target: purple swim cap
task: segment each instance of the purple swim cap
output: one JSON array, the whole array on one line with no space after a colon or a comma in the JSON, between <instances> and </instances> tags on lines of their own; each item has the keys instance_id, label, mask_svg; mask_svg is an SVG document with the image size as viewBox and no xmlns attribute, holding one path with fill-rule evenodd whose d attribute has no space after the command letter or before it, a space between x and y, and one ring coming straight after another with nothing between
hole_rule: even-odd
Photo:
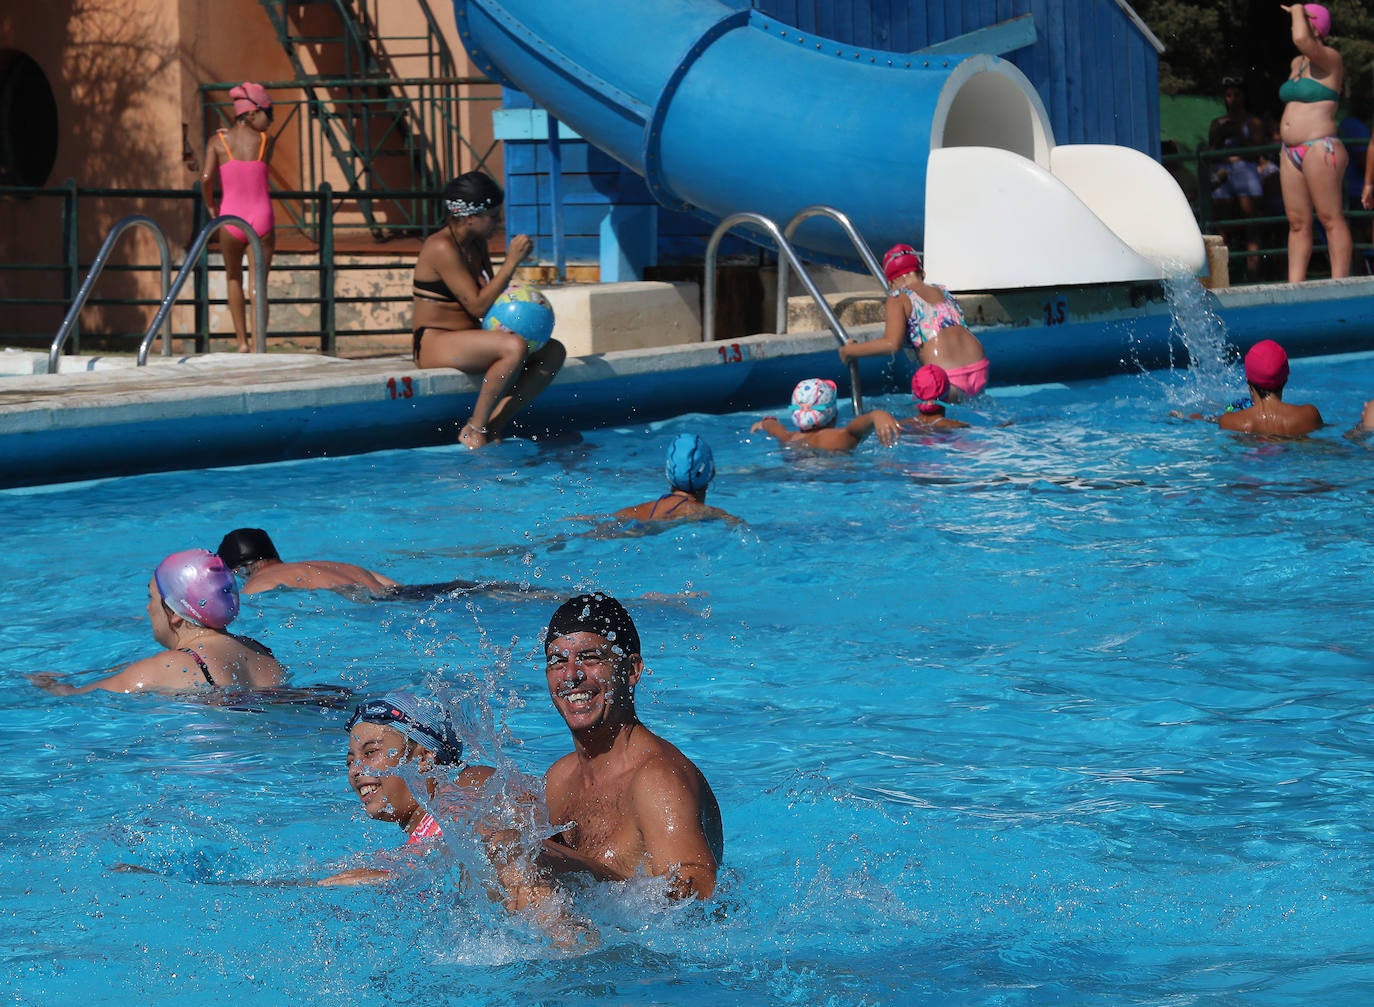
<instances>
[{"instance_id":1,"label":"purple swim cap","mask_svg":"<svg viewBox=\"0 0 1374 1007\"><path fill-rule=\"evenodd\" d=\"M233 574L218 555L203 549L191 549L169 555L155 568L154 581L165 604L176 614L199 625L215 629L224 629L235 619L239 611L239 595Z\"/></svg>"}]
</instances>

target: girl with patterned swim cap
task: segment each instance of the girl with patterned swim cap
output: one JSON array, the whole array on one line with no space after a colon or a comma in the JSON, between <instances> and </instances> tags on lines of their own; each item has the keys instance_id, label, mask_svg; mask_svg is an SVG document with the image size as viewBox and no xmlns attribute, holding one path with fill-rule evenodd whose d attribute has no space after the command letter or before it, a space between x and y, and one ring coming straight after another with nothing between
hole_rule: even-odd
<instances>
[{"instance_id":1,"label":"girl with patterned swim cap","mask_svg":"<svg viewBox=\"0 0 1374 1007\"><path fill-rule=\"evenodd\" d=\"M796 384L792 397L792 419L798 430L788 430L775 418L770 416L753 424L749 432L766 432L782 444L797 444L828 451L848 451L855 447L871 433L876 432L880 442L887 447L895 444L900 431L897 420L884 410L873 410L856 417L843 427L835 427L838 413L836 402L837 386L831 379L809 378Z\"/></svg>"},{"instance_id":2,"label":"girl with patterned swim cap","mask_svg":"<svg viewBox=\"0 0 1374 1007\"><path fill-rule=\"evenodd\" d=\"M239 598L233 574L219 557L205 549L191 549L169 555L157 566L149 582L147 613L154 638L166 650L135 662L95 682L76 687L60 680L51 672L28 676L33 683L57 695L70 695L99 689L118 692L178 692L225 688L266 689L281 685L285 672L268 649L250 638L231 635L225 629L238 616Z\"/></svg>"},{"instance_id":3,"label":"girl with patterned swim cap","mask_svg":"<svg viewBox=\"0 0 1374 1007\"><path fill-rule=\"evenodd\" d=\"M839 348L840 359L846 363L861 357L895 354L908 342L922 364L938 364L947 371L957 399L975 396L986 386L989 366L986 353L980 341L966 327L963 313L953 295L942 285L926 283L921 258L911 246L899 243L888 250L883 257L884 273L892 289L887 300L884 332L878 338L862 342L847 342Z\"/></svg>"}]
</instances>

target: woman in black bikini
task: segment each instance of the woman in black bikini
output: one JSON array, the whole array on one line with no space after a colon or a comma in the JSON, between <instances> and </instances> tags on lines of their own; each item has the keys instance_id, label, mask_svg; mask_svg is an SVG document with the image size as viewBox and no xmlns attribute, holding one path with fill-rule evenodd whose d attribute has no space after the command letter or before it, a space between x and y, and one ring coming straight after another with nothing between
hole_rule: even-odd
<instances>
[{"instance_id":1,"label":"woman in black bikini","mask_svg":"<svg viewBox=\"0 0 1374 1007\"><path fill-rule=\"evenodd\" d=\"M468 172L447 184L443 196L448 213L444 227L430 235L422 246L414 272L413 359L422 368L450 367L482 377L482 384L471 416L460 432L459 442L474 449L496 440L517 411L534 398L553 380L566 358L566 349L554 338L532 354L523 338L504 329L483 330L482 318L511 281L517 266L533 247L528 235L513 236L501 269L495 269L487 246L500 218L503 192L484 172Z\"/></svg>"},{"instance_id":2,"label":"woman in black bikini","mask_svg":"<svg viewBox=\"0 0 1374 1007\"><path fill-rule=\"evenodd\" d=\"M155 640L166 649L155 655L135 662L101 680L78 687L59 680L52 672L29 675L30 681L55 695L70 695L100 689L118 692L162 691L181 692L209 689L271 689L280 685L285 673L268 649L253 640L229 634L226 627L238 616L239 598L233 574L218 556L200 548L171 554L159 564L149 584L148 616Z\"/></svg>"}]
</instances>

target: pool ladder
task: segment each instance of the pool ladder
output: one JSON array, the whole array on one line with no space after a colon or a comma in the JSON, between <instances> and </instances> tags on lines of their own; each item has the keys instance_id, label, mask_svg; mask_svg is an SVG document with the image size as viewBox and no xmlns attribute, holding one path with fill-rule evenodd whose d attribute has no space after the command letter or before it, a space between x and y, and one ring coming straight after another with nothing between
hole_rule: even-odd
<instances>
[{"instance_id":1,"label":"pool ladder","mask_svg":"<svg viewBox=\"0 0 1374 1007\"><path fill-rule=\"evenodd\" d=\"M163 331L163 356L172 356L170 311L184 283L192 272L210 237L226 224L235 224L244 232L252 249L254 288L260 295L253 298L256 352L266 353L266 267L261 240L244 219L235 215L222 215L208 222L199 233L175 279L170 278L171 257L166 234L157 222L146 216L134 214L119 219L106 237L91 266L50 347L48 373L58 373L61 351L76 328L80 313L119 238L128 230L137 226L151 230L159 250L162 294L159 308L140 343L137 358L137 366L146 366L149 349L160 327Z\"/></svg>"},{"instance_id":2,"label":"pool ladder","mask_svg":"<svg viewBox=\"0 0 1374 1007\"><path fill-rule=\"evenodd\" d=\"M715 333L716 259L718 246L724 235L737 226L746 223L762 230L773 240L779 251L777 283L777 333L787 333L787 309L790 266L816 304L840 346L853 340L797 255L790 241L801 223L815 217L825 217L836 222L846 234L869 270L886 291L887 283L883 270L866 242L843 212L827 205L812 205L799 210L782 229L771 219L759 213L743 212L730 215L720 221L709 239L705 255L703 294L703 342L713 342ZM862 392L857 361L848 363L853 408L856 416L863 412Z\"/></svg>"}]
</instances>

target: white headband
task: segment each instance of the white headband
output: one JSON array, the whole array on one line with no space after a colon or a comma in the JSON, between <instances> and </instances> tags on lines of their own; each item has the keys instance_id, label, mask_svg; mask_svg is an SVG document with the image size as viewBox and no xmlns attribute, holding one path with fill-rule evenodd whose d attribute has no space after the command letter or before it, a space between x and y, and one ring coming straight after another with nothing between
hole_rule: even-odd
<instances>
[{"instance_id":1,"label":"white headband","mask_svg":"<svg viewBox=\"0 0 1374 1007\"><path fill-rule=\"evenodd\" d=\"M459 198L452 198L445 201L448 211L453 215L459 217L473 216L487 211L494 206L495 202L469 203Z\"/></svg>"}]
</instances>

